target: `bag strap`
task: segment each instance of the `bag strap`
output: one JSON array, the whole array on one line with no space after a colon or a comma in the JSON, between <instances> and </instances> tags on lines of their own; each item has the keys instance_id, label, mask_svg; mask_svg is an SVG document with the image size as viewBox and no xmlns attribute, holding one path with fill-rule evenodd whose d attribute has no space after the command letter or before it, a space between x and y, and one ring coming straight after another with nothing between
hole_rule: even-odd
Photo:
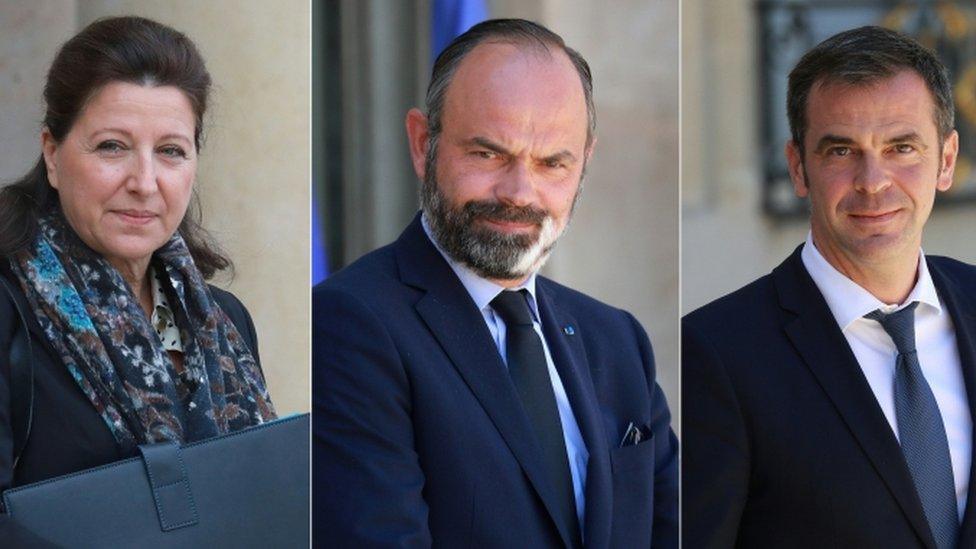
<instances>
[{"instance_id":1,"label":"bag strap","mask_svg":"<svg viewBox=\"0 0 976 549\"><path fill-rule=\"evenodd\" d=\"M139 446L146 470L162 531L166 532L198 524L199 518L195 502L183 461L180 446L174 442L167 442Z\"/></svg>"},{"instance_id":2,"label":"bag strap","mask_svg":"<svg viewBox=\"0 0 976 549\"><path fill-rule=\"evenodd\" d=\"M34 385L34 375L33 350L26 317L19 303L13 290L5 277L0 276L0 284L9 296L19 317L23 332L23 339L18 339L16 331L11 341L10 352L10 371L11 419L18 418L23 418L23 425L21 436L17 436L18 429L16 423L12 426L14 433L14 451L13 468L16 468L26 446L30 435L33 415Z\"/></svg>"}]
</instances>

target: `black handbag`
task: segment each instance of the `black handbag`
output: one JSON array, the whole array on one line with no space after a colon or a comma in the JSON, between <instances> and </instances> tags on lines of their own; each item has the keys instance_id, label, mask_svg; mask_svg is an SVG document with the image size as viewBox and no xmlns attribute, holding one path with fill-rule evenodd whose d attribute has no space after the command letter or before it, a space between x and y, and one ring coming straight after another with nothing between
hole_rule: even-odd
<instances>
[{"instance_id":1,"label":"black handbag","mask_svg":"<svg viewBox=\"0 0 976 549\"><path fill-rule=\"evenodd\" d=\"M309 414L302 414L187 445L168 443L140 446L141 456L5 491L2 496L8 514L16 523L55 545L75 548L100 547L309 547Z\"/></svg>"}]
</instances>

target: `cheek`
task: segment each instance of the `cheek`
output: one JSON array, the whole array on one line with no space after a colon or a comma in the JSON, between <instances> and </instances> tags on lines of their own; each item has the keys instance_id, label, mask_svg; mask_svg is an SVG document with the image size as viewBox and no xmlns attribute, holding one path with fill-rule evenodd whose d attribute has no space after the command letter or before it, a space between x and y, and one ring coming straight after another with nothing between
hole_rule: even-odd
<instances>
[{"instance_id":1,"label":"cheek","mask_svg":"<svg viewBox=\"0 0 976 549\"><path fill-rule=\"evenodd\" d=\"M930 186L934 192L934 186L926 183L929 181L935 181L938 175L937 167L933 168L931 164L916 164L897 167L893 170L893 176L895 180L905 182L903 186L908 190L915 190L924 189L927 191Z\"/></svg>"},{"instance_id":2,"label":"cheek","mask_svg":"<svg viewBox=\"0 0 976 549\"><path fill-rule=\"evenodd\" d=\"M543 200L544 206L555 219L564 221L567 220L572 210L575 198L579 188L579 184L572 181L565 181L550 187L543 193Z\"/></svg>"},{"instance_id":3,"label":"cheek","mask_svg":"<svg viewBox=\"0 0 976 549\"><path fill-rule=\"evenodd\" d=\"M124 178L122 170L117 167L103 165L99 163L90 162L64 165L58 174L59 185L57 190L63 206L68 207L75 211L100 209L115 193L121 187Z\"/></svg>"},{"instance_id":4,"label":"cheek","mask_svg":"<svg viewBox=\"0 0 976 549\"><path fill-rule=\"evenodd\" d=\"M807 191L811 204L821 210L832 210L847 195L853 191L854 187L852 181L852 168L838 164L831 166L809 166L807 173Z\"/></svg>"},{"instance_id":5,"label":"cheek","mask_svg":"<svg viewBox=\"0 0 976 549\"><path fill-rule=\"evenodd\" d=\"M443 194L452 202L456 204L462 204L474 200L483 200L490 199L492 195L491 189L498 177L491 172L480 169L475 169L463 163L454 165L442 163L437 172L437 183Z\"/></svg>"},{"instance_id":6,"label":"cheek","mask_svg":"<svg viewBox=\"0 0 976 549\"><path fill-rule=\"evenodd\" d=\"M169 178L160 189L167 207L169 217L175 219L177 223L183 218L187 209L192 193L194 177L194 173L188 173L172 174L175 176Z\"/></svg>"},{"instance_id":7,"label":"cheek","mask_svg":"<svg viewBox=\"0 0 976 549\"><path fill-rule=\"evenodd\" d=\"M852 182L856 175L857 167L855 162L846 158L836 158L828 161L814 162L810 162L807 168L807 173L810 185L816 185L822 187L842 185L845 182Z\"/></svg>"}]
</instances>

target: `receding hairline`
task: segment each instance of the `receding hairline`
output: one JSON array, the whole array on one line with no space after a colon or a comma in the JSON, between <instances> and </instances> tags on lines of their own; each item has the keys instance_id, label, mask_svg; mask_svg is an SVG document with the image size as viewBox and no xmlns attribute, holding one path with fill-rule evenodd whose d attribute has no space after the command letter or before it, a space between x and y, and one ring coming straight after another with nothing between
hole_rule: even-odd
<instances>
[{"instance_id":1,"label":"receding hairline","mask_svg":"<svg viewBox=\"0 0 976 549\"><path fill-rule=\"evenodd\" d=\"M577 78L573 80L579 84L579 91L586 107L586 94L585 85L581 76L568 52L560 44L534 36L492 36L480 41L467 52L457 65L447 83L444 93L445 104L450 90L464 67L471 62L476 52L483 46L502 46L506 45L515 47L515 54L528 56L536 53L538 58L542 62L558 63L561 55L562 60L566 63L563 68L567 69ZM523 49L519 46L530 46Z\"/></svg>"}]
</instances>

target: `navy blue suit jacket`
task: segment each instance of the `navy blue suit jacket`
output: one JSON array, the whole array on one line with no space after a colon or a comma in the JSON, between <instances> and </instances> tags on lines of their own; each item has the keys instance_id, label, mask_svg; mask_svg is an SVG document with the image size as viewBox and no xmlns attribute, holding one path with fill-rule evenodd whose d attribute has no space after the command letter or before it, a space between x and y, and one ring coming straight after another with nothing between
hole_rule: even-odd
<instances>
[{"instance_id":1,"label":"navy blue suit jacket","mask_svg":"<svg viewBox=\"0 0 976 549\"><path fill-rule=\"evenodd\" d=\"M370 253L313 289L313 536L318 547L560 547L567 538L550 515L552 495L547 485L539 449L518 397L481 314L454 273L424 233L418 216L395 243ZM652 352L647 336L632 316L541 277L537 278L538 302L546 339L589 451L585 497L584 546L595 547L677 547L677 446L664 396L656 382ZM634 446L618 447L630 421L651 432L653 436Z\"/></svg>"},{"instance_id":2,"label":"navy blue suit jacket","mask_svg":"<svg viewBox=\"0 0 976 549\"><path fill-rule=\"evenodd\" d=\"M799 249L767 276L686 316L682 326L683 539L686 547L784 547L935 548L911 475L895 436L834 317L802 262ZM976 402L976 268L950 259L930 256L927 263L938 293L953 320L970 407ZM976 474L970 464L968 503L960 532L960 547L976 547Z\"/></svg>"}]
</instances>

